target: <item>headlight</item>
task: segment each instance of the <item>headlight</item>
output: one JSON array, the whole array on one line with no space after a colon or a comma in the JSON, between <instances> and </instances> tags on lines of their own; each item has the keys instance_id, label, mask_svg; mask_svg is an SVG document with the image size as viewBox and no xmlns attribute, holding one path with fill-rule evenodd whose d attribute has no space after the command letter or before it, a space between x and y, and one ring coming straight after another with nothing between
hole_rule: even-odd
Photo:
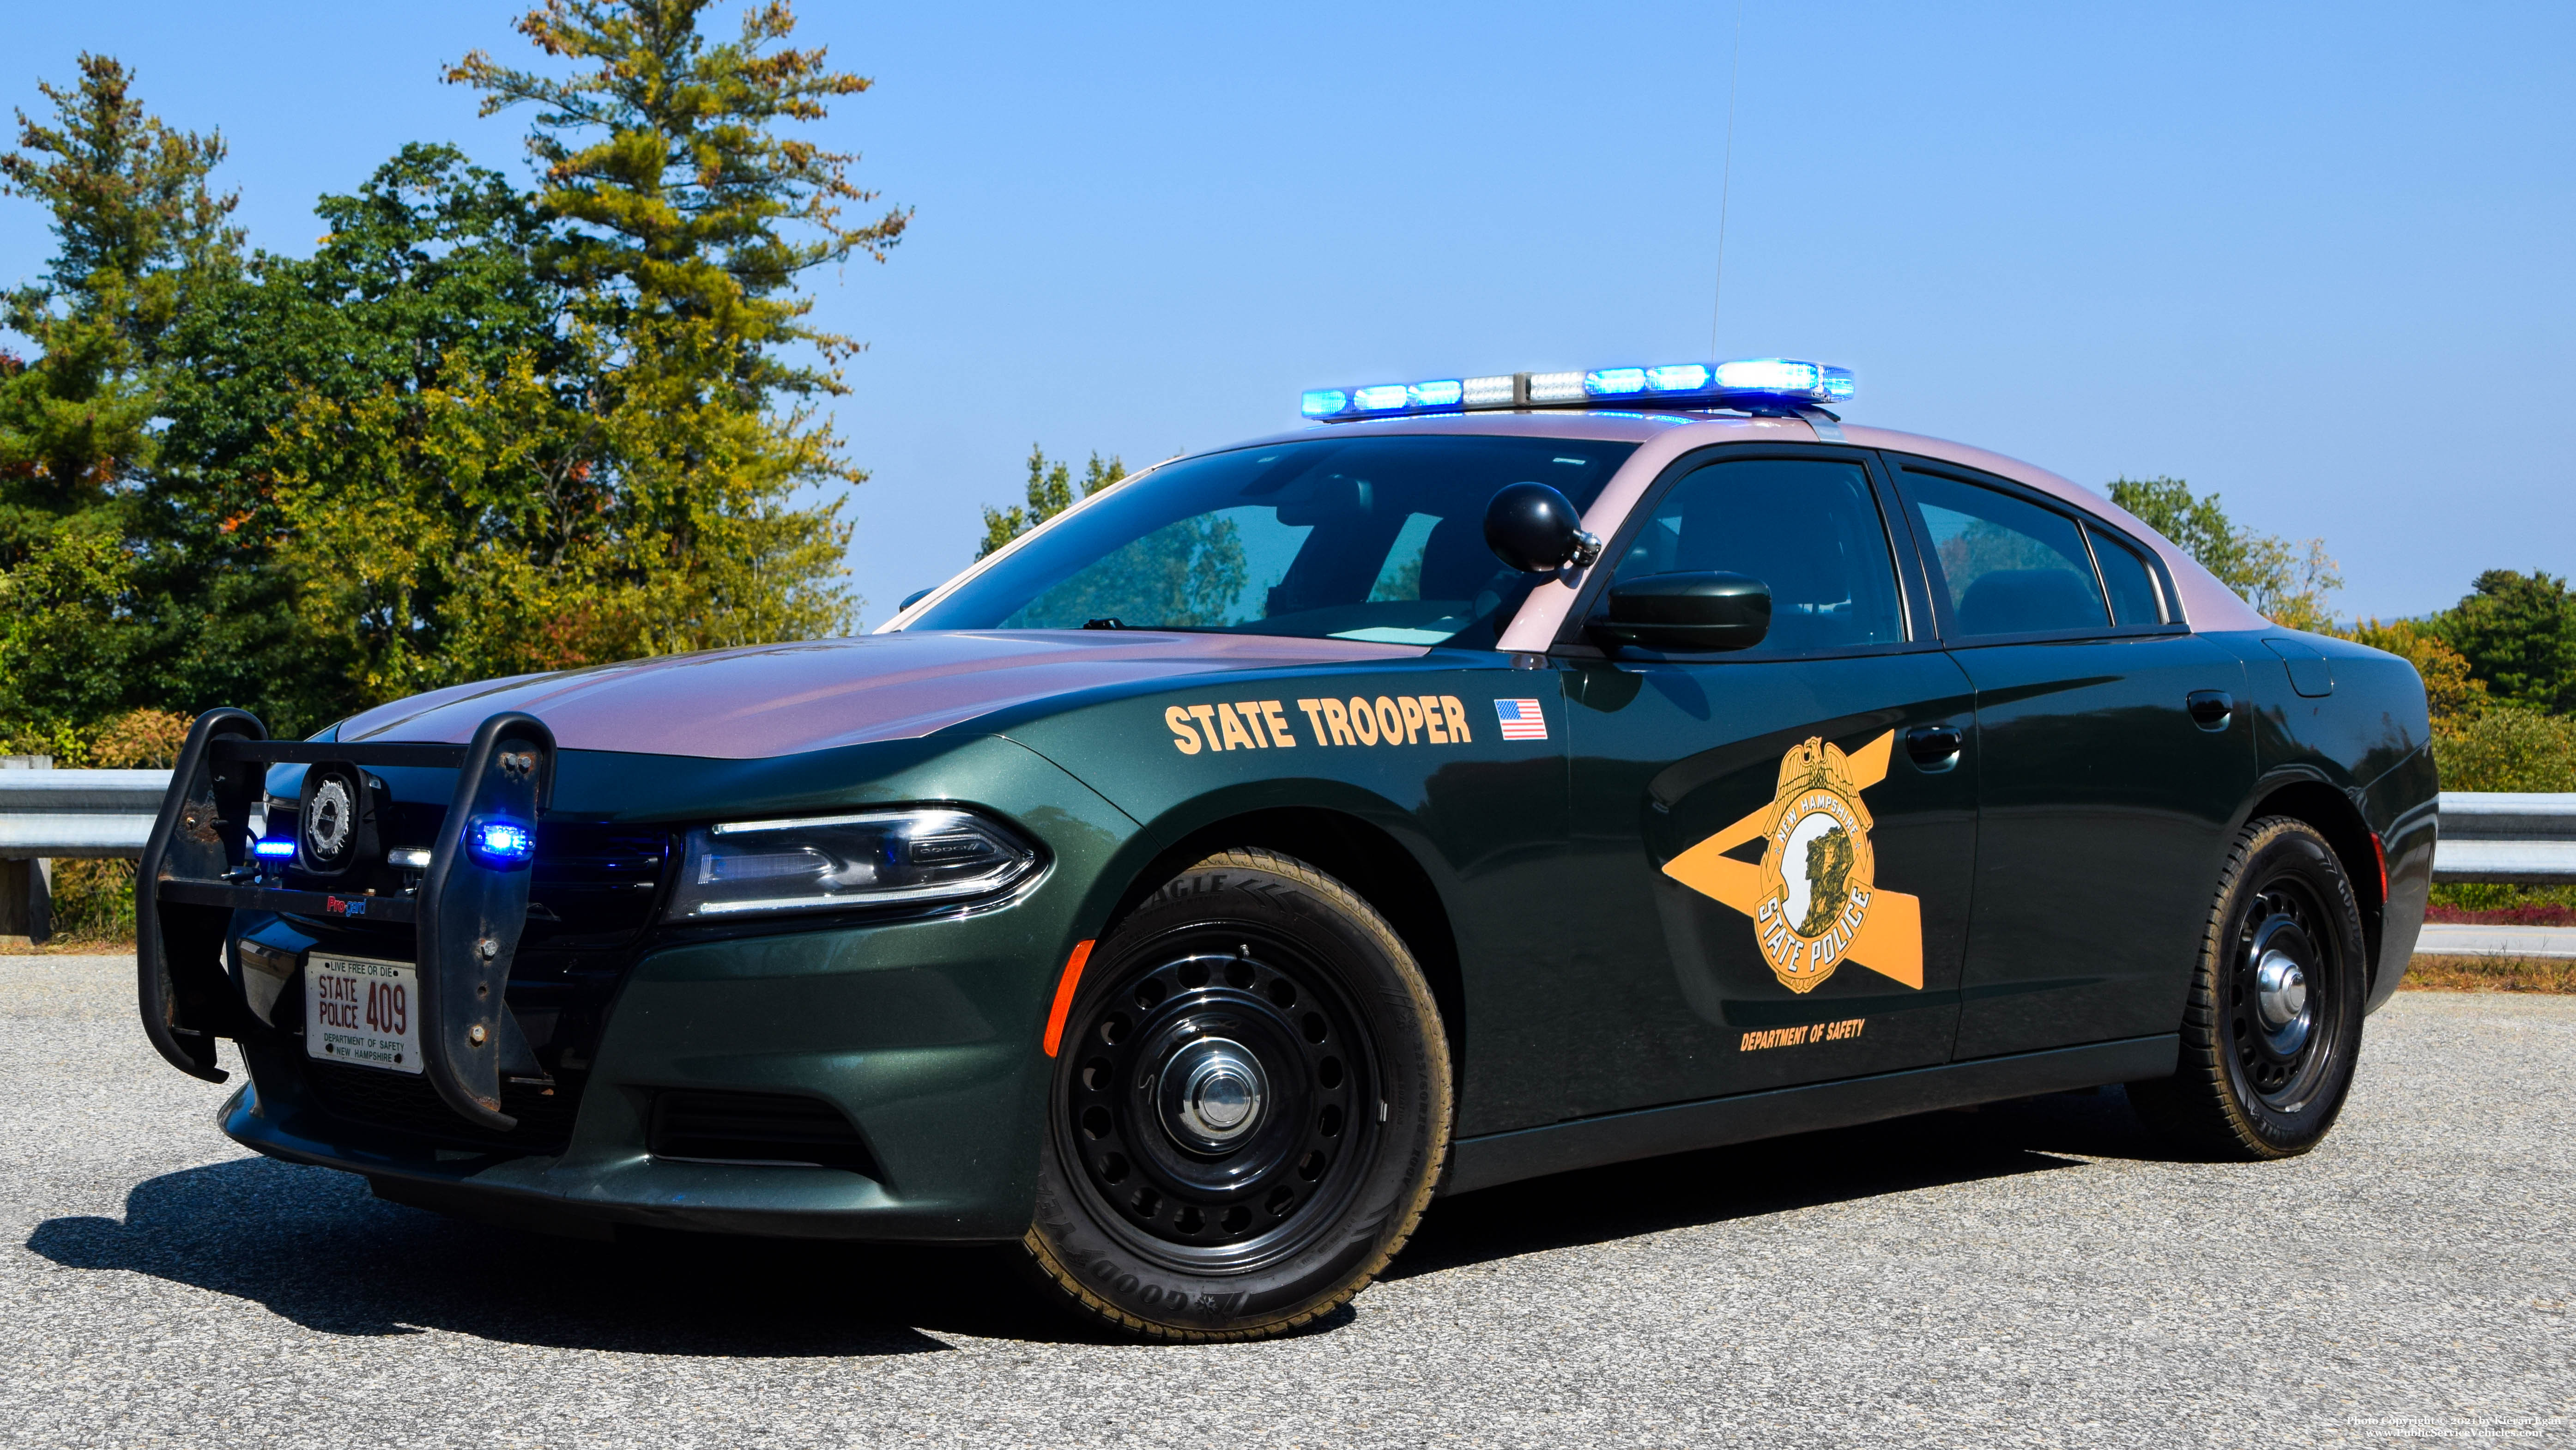
<instances>
[{"instance_id":1,"label":"headlight","mask_svg":"<svg viewBox=\"0 0 2576 1450\"><path fill-rule=\"evenodd\" d=\"M1008 889L1037 867L1037 850L992 821L955 809L918 809L795 819L723 823L689 832L681 880L668 908L670 918L702 920L739 914L841 909L987 895Z\"/></svg>"}]
</instances>

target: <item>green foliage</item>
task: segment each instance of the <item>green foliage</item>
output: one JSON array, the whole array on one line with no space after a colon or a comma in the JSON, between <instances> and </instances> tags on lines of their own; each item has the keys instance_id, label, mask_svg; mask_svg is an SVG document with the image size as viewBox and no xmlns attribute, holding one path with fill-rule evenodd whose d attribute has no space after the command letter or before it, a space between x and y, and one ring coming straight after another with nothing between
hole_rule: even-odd
<instances>
[{"instance_id":1,"label":"green foliage","mask_svg":"<svg viewBox=\"0 0 2576 1450\"><path fill-rule=\"evenodd\" d=\"M132 565L113 509L97 508L55 522L46 532L26 539L21 563L0 573L0 720L16 722L18 728L49 732L103 718L121 705L129 689L125 671L139 636L119 610L128 597Z\"/></svg>"},{"instance_id":2,"label":"green foliage","mask_svg":"<svg viewBox=\"0 0 2576 1450\"><path fill-rule=\"evenodd\" d=\"M2571 595L2566 580L2537 571L2529 575L2498 568L2481 573L2461 603L2426 620L2425 627L2464 657L2471 675L2500 700L2555 714L2576 713L2576 595Z\"/></svg>"},{"instance_id":3,"label":"green foliage","mask_svg":"<svg viewBox=\"0 0 2576 1450\"><path fill-rule=\"evenodd\" d=\"M2342 587L2342 578L2319 538L2296 542L2243 529L2232 522L2220 506L2218 494L2195 497L2184 480L2168 478L2137 480L2121 478L2109 485L2111 499L2177 545L2271 621L2289 627L2323 632L2334 620L2327 597Z\"/></svg>"},{"instance_id":4,"label":"green foliage","mask_svg":"<svg viewBox=\"0 0 2576 1450\"><path fill-rule=\"evenodd\" d=\"M2534 916L2542 919L2535 924L2564 924L2555 918L2561 913L2576 909L2576 886L2540 887L2495 883L2447 883L2434 885L2429 892L2429 905L2463 912L2508 913L2530 925Z\"/></svg>"},{"instance_id":5,"label":"green foliage","mask_svg":"<svg viewBox=\"0 0 2576 1450\"><path fill-rule=\"evenodd\" d=\"M986 533L976 557L983 558L1071 506L1078 497L1087 497L1127 478L1122 459L1113 457L1105 464L1096 452L1089 457L1078 496L1075 491L1069 461L1048 459L1036 443L1029 458L1024 504L1001 509L986 507L983 511Z\"/></svg>"},{"instance_id":6,"label":"green foliage","mask_svg":"<svg viewBox=\"0 0 2576 1450\"><path fill-rule=\"evenodd\" d=\"M853 627L837 492L861 480L808 399L841 390L832 366L856 345L806 327L800 274L861 252L883 260L908 214L844 225L852 159L779 132L868 85L783 42L794 26L783 4L754 5L729 43L697 34L704 3L552 3L519 24L541 49L578 67L560 78L504 69L477 52L448 76L485 89L485 111L533 100L542 186L530 193L445 146L407 145L353 193L320 199L326 233L311 257L241 256L229 198L207 190L223 141L176 132L146 113L116 61L84 55L77 87L43 89L57 114L20 124L20 150L0 159L0 188L48 207L60 247L44 284L7 295L5 322L38 345L33 361L0 357L0 736L78 745L120 709L243 704L289 734L393 697L464 681L676 650L816 636Z\"/></svg>"},{"instance_id":7,"label":"green foliage","mask_svg":"<svg viewBox=\"0 0 2576 1450\"><path fill-rule=\"evenodd\" d=\"M548 244L549 262L574 288L644 320L703 319L736 387L837 390L832 374L788 367L766 349L790 339L816 343L831 357L848 341L803 327L810 300L785 295L799 272L861 253L881 262L909 223L909 211L893 209L867 225L843 225L842 208L876 200L848 179L855 157L773 133L777 123L822 121L833 98L866 92L871 80L829 68L824 50L769 49L792 34L795 20L783 0L749 7L736 42L710 44L697 27L709 0L549 0L519 20L518 29L546 54L593 67L562 78L503 67L478 50L447 71L447 79L484 91L483 115L525 102L541 107L528 146L546 175L545 209L573 223ZM807 239L789 237L781 224L802 226Z\"/></svg>"},{"instance_id":8,"label":"green foliage","mask_svg":"<svg viewBox=\"0 0 2576 1450\"><path fill-rule=\"evenodd\" d=\"M489 641L543 638L549 631L524 611L496 618L467 606L478 579L536 563L537 574L589 585L577 536L611 513L612 497L596 485L597 426L579 416L589 356L561 324L563 297L537 275L532 252L545 230L529 199L448 147L407 146L353 195L323 197L316 209L331 229L309 260L260 256L247 279L196 308L171 341L189 365L169 389L162 461L148 488L144 613L165 626L155 652L162 698L246 704L279 730L302 732L350 710L420 688L615 655L483 648ZM633 642L630 637L580 641L602 651Z\"/></svg>"},{"instance_id":9,"label":"green foliage","mask_svg":"<svg viewBox=\"0 0 2576 1450\"><path fill-rule=\"evenodd\" d=\"M59 248L43 284L16 289L0 300L0 322L38 344L39 358L0 377L0 567L15 566L45 529L42 515L58 517L112 503L117 488L149 461L162 339L190 299L232 273L239 234L224 224L235 200L208 192L205 177L224 155L222 139L176 132L143 112L122 66L111 58L82 54L77 87L38 86L56 111L51 125L17 112L19 150L0 156L0 193L34 200L49 210Z\"/></svg>"},{"instance_id":10,"label":"green foliage","mask_svg":"<svg viewBox=\"0 0 2576 1450\"><path fill-rule=\"evenodd\" d=\"M2552 716L2517 705L2497 705L2464 726L2439 736L2436 747L2443 789L2461 791L2576 792L2576 717Z\"/></svg>"},{"instance_id":11,"label":"green foliage","mask_svg":"<svg viewBox=\"0 0 2576 1450\"><path fill-rule=\"evenodd\" d=\"M53 926L55 943L131 944L136 934L134 890L137 863L131 859L58 859L51 864Z\"/></svg>"},{"instance_id":12,"label":"green foliage","mask_svg":"<svg viewBox=\"0 0 2576 1450\"><path fill-rule=\"evenodd\" d=\"M775 133L777 124L823 120L831 99L866 91L868 79L828 68L823 50L772 49L794 31L789 7L775 1L748 9L737 41L711 44L697 29L706 0L548 0L517 27L542 51L585 68L557 77L502 66L478 50L446 74L484 92L484 115L526 102L539 107L528 146L545 173L539 210L554 225L539 253L544 272L574 293L575 314L598 340L595 409L612 486L631 515L615 553L632 586L621 599L644 649L659 652L840 631L855 623L855 606L836 579L849 532L833 503L798 507L799 490L864 481L839 455L839 440L808 406L774 407L771 396L842 392L835 364L854 344L803 324L812 302L791 292L801 272L860 253L882 261L910 218L896 209L865 225L844 225L841 208L875 199L847 178L855 157ZM824 367L793 364L779 350L799 344L818 351Z\"/></svg>"}]
</instances>

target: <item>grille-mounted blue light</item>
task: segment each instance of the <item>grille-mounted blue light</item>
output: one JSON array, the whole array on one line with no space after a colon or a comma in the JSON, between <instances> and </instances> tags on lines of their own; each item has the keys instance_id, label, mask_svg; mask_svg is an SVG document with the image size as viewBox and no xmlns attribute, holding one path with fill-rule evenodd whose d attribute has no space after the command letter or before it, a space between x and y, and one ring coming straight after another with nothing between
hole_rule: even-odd
<instances>
[{"instance_id":1,"label":"grille-mounted blue light","mask_svg":"<svg viewBox=\"0 0 2576 1450\"><path fill-rule=\"evenodd\" d=\"M1440 412L1585 405L1600 399L1618 399L1623 406L1674 409L1740 408L1758 412L1788 412L1850 401L1856 390L1851 370L1800 360L1772 358L1472 377L1306 391L1301 397L1301 413L1312 420L1331 421Z\"/></svg>"},{"instance_id":2,"label":"grille-mounted blue light","mask_svg":"<svg viewBox=\"0 0 2576 1450\"><path fill-rule=\"evenodd\" d=\"M487 865L508 866L524 862L532 858L534 847L533 832L525 825L515 821L485 818L470 822L466 834L466 845L470 854Z\"/></svg>"},{"instance_id":3,"label":"grille-mounted blue light","mask_svg":"<svg viewBox=\"0 0 2576 1450\"><path fill-rule=\"evenodd\" d=\"M259 858L272 860L292 858L297 850L296 842L290 837L271 837L258 840L252 846L253 854Z\"/></svg>"}]
</instances>

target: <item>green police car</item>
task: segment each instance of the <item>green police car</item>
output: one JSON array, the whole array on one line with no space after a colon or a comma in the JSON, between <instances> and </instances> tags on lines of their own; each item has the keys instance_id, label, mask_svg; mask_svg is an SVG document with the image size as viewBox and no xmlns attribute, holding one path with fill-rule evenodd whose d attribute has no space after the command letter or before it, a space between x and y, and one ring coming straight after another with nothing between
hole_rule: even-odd
<instances>
[{"instance_id":1,"label":"green police car","mask_svg":"<svg viewBox=\"0 0 2576 1450\"><path fill-rule=\"evenodd\" d=\"M2366 1014L2396 989L2423 916L2436 827L2423 688L2398 658L2270 624L2141 522L2063 478L1971 447L1842 423L1848 372L1768 359L1315 390L1301 431L1171 461L1092 496L855 638L707 652L456 687L378 707L296 742L231 709L198 720L146 852L139 905L143 1025L174 1066L220 1081L216 1039L233 1039L249 1076L223 1109L224 1131L261 1154L363 1174L386 1199L564 1233L637 1225L810 1238L1005 1244L1064 1302L1149 1338L1245 1339L1294 1329L1348 1301L1398 1252L1433 1198L1541 1174L1960 1105L2112 1083L2191 1150L2262 1159L2306 1151L2329 1130L2350 1087Z\"/></svg>"}]
</instances>

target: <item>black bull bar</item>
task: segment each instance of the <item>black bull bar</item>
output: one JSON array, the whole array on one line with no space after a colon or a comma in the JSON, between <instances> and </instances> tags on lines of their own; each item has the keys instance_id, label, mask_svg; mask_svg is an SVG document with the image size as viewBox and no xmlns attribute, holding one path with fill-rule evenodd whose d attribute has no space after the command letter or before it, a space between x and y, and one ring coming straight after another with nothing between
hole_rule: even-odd
<instances>
[{"instance_id":1,"label":"black bull bar","mask_svg":"<svg viewBox=\"0 0 2576 1450\"><path fill-rule=\"evenodd\" d=\"M270 740L256 716L220 707L196 718L138 866L136 899L140 1010L147 1036L173 1066L212 1083L228 1077L216 1064L216 1039L266 1030L250 1006L227 942L233 910L252 909L319 917L358 915L369 921L413 926L423 1072L442 1100L468 1121L500 1132L517 1122L500 1111L500 1076L539 1070L504 994L529 906L532 859L492 862L468 847L467 832L476 820L514 820L533 834L552 794L556 749L550 730L532 715L502 711L482 720L468 745ZM264 886L248 832L252 809L263 802L268 765L341 766L343 784L372 794L366 768L454 768L456 785L417 891L405 896ZM373 833L352 825L351 870L372 870ZM374 801L347 803L353 820L372 820ZM295 838L301 853L305 838L300 811Z\"/></svg>"}]
</instances>

